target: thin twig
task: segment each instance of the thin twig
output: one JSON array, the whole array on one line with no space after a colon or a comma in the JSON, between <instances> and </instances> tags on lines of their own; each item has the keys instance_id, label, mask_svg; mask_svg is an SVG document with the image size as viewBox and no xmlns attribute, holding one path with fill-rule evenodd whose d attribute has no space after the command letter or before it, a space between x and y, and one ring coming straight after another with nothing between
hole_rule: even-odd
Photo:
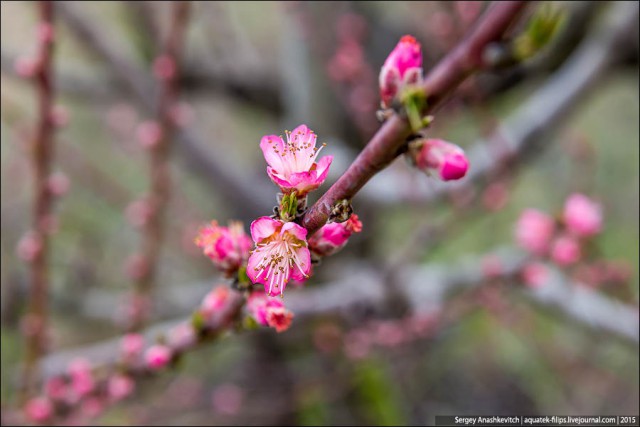
<instances>
[{"instance_id":1,"label":"thin twig","mask_svg":"<svg viewBox=\"0 0 640 427\"><path fill-rule=\"evenodd\" d=\"M33 389L37 374L37 361L45 351L47 338L47 308L49 279L48 260L48 238L51 220L51 211L53 196L47 185L54 151L53 140L54 126L51 115L53 105L54 89L52 80L54 39L53 32L53 1L43 1L38 4L40 17L38 38L39 48L37 59L37 71L34 77L38 96L38 124L32 148L32 162L34 174L34 194L32 231L38 247L31 261L31 279L26 319L26 350L23 381L24 398Z\"/></svg>"}]
</instances>

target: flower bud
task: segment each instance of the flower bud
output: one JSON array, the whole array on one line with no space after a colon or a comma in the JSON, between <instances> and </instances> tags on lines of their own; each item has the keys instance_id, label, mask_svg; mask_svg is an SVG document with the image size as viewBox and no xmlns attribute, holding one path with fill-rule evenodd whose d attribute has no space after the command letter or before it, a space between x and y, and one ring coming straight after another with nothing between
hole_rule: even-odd
<instances>
[{"instance_id":1,"label":"flower bud","mask_svg":"<svg viewBox=\"0 0 640 427\"><path fill-rule=\"evenodd\" d=\"M413 163L420 169L429 174L436 173L439 178L443 181L455 180L463 178L466 174L469 167L469 163L463 149L456 145L440 139L422 139L413 141L409 154Z\"/></svg>"},{"instance_id":2,"label":"flower bud","mask_svg":"<svg viewBox=\"0 0 640 427\"><path fill-rule=\"evenodd\" d=\"M601 205L593 201L584 195L575 193L571 195L566 201L563 214L563 219L566 226L570 232L579 237L588 237L600 233L602 226L602 212Z\"/></svg>"},{"instance_id":3,"label":"flower bud","mask_svg":"<svg viewBox=\"0 0 640 427\"><path fill-rule=\"evenodd\" d=\"M421 47L414 37L408 35L404 35L394 49L389 55L381 69L379 77L379 83L382 108L389 108L393 100L406 85L417 84L422 80L422 58Z\"/></svg>"}]
</instances>

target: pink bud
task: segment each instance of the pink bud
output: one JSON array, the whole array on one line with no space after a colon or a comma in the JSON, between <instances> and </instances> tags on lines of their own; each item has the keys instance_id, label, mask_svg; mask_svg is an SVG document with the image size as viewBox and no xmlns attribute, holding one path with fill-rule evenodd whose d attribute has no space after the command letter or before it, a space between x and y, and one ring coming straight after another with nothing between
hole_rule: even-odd
<instances>
[{"instance_id":1,"label":"pink bud","mask_svg":"<svg viewBox=\"0 0 640 427\"><path fill-rule=\"evenodd\" d=\"M109 397L114 401L118 401L123 399L130 395L134 391L135 387L135 382L129 377L125 375L121 374L117 374L109 378L107 389L108 389Z\"/></svg>"},{"instance_id":2,"label":"pink bud","mask_svg":"<svg viewBox=\"0 0 640 427\"><path fill-rule=\"evenodd\" d=\"M47 380L44 385L44 391L47 397L48 397L52 400L63 400L66 398L68 390L66 383L63 378L59 377L52 377Z\"/></svg>"},{"instance_id":3,"label":"pink bud","mask_svg":"<svg viewBox=\"0 0 640 427\"><path fill-rule=\"evenodd\" d=\"M215 313L221 310L225 307L228 300L230 292L229 289L226 285L223 284L216 287L206 295L202 302L201 307L201 312L206 318L210 318Z\"/></svg>"},{"instance_id":4,"label":"pink bud","mask_svg":"<svg viewBox=\"0 0 640 427\"><path fill-rule=\"evenodd\" d=\"M174 124L180 127L182 127L192 122L193 121L194 113L193 109L188 103L182 102L175 105L171 108L169 113Z\"/></svg>"},{"instance_id":5,"label":"pink bud","mask_svg":"<svg viewBox=\"0 0 640 427\"><path fill-rule=\"evenodd\" d=\"M293 317L293 313L283 307L278 308L267 308L267 324L271 327L275 329L279 333L286 331L290 326L292 322Z\"/></svg>"},{"instance_id":6,"label":"pink bud","mask_svg":"<svg viewBox=\"0 0 640 427\"><path fill-rule=\"evenodd\" d=\"M148 367L154 370L159 370L167 366L171 359L172 355L171 351L168 347L163 345L158 344L152 346L148 348L145 354L145 360Z\"/></svg>"},{"instance_id":7,"label":"pink bud","mask_svg":"<svg viewBox=\"0 0 640 427\"><path fill-rule=\"evenodd\" d=\"M53 407L51 403L47 398L42 397L38 397L32 399L28 401L25 407L25 412L27 417L31 420L38 423L42 423L48 420L52 416L53 412Z\"/></svg>"},{"instance_id":8,"label":"pink bud","mask_svg":"<svg viewBox=\"0 0 640 427\"><path fill-rule=\"evenodd\" d=\"M135 357L139 355L142 351L144 347L144 338L142 335L134 333L130 333L123 336L121 341L120 348L122 353L124 357L129 358Z\"/></svg>"},{"instance_id":9,"label":"pink bud","mask_svg":"<svg viewBox=\"0 0 640 427\"><path fill-rule=\"evenodd\" d=\"M575 193L571 195L567 200L565 204L563 216L564 221L569 231L579 237L588 237L600 233L602 226L602 212L601 205L593 201L584 195Z\"/></svg>"},{"instance_id":10,"label":"pink bud","mask_svg":"<svg viewBox=\"0 0 640 427\"><path fill-rule=\"evenodd\" d=\"M227 415L233 415L238 413L242 405L244 398L243 390L234 384L222 384L215 389L212 394L212 406L215 411Z\"/></svg>"},{"instance_id":11,"label":"pink bud","mask_svg":"<svg viewBox=\"0 0 640 427\"><path fill-rule=\"evenodd\" d=\"M23 260L28 262L32 262L42 249L42 241L38 234L33 232L27 232L20 240L16 248L16 252L18 257Z\"/></svg>"},{"instance_id":12,"label":"pink bud","mask_svg":"<svg viewBox=\"0 0 640 427\"><path fill-rule=\"evenodd\" d=\"M49 176L47 183L48 188L51 193L52 194L57 197L61 197L68 192L70 185L70 181L64 173L60 172L56 172Z\"/></svg>"},{"instance_id":13,"label":"pink bud","mask_svg":"<svg viewBox=\"0 0 640 427\"><path fill-rule=\"evenodd\" d=\"M428 173L437 172L441 180L446 181L459 179L464 177L469 167L469 163L466 157L463 149L456 145L440 139L426 139L415 156L415 163L418 168Z\"/></svg>"},{"instance_id":14,"label":"pink bud","mask_svg":"<svg viewBox=\"0 0 640 427\"><path fill-rule=\"evenodd\" d=\"M14 70L20 77L25 78L30 78L34 77L38 70L39 63L35 58L27 57L21 57L17 58L14 64Z\"/></svg>"},{"instance_id":15,"label":"pink bud","mask_svg":"<svg viewBox=\"0 0 640 427\"><path fill-rule=\"evenodd\" d=\"M76 394L81 397L90 393L94 389L94 385L93 375L91 369L91 365L88 360L81 358L77 358L70 363L68 369L69 376L71 377L71 387Z\"/></svg>"},{"instance_id":16,"label":"pink bud","mask_svg":"<svg viewBox=\"0 0 640 427\"><path fill-rule=\"evenodd\" d=\"M565 266L573 264L579 260L581 255L581 251L580 246L574 238L565 235L560 237L554 241L551 250L551 257L558 265Z\"/></svg>"},{"instance_id":17,"label":"pink bud","mask_svg":"<svg viewBox=\"0 0 640 427\"><path fill-rule=\"evenodd\" d=\"M50 113L50 119L53 124L57 127L63 127L67 125L69 121L69 114L68 110L64 107L60 105L55 105L52 109Z\"/></svg>"},{"instance_id":18,"label":"pink bud","mask_svg":"<svg viewBox=\"0 0 640 427\"><path fill-rule=\"evenodd\" d=\"M416 84L420 82L422 78L422 58L421 47L414 37L405 34L401 39L391 53L390 53L381 69L379 77L379 84L381 97L381 101L383 108L388 108L400 90L408 84Z\"/></svg>"},{"instance_id":19,"label":"pink bud","mask_svg":"<svg viewBox=\"0 0 640 427\"><path fill-rule=\"evenodd\" d=\"M125 211L125 215L127 219L133 226L137 227L141 227L145 225L153 214L153 208L149 202L146 198L142 198L134 201L130 203L127 207Z\"/></svg>"},{"instance_id":20,"label":"pink bud","mask_svg":"<svg viewBox=\"0 0 640 427\"><path fill-rule=\"evenodd\" d=\"M168 342L171 347L175 349L181 350L190 346L196 341L196 334L191 323L182 323L177 326L171 329L168 334Z\"/></svg>"},{"instance_id":21,"label":"pink bud","mask_svg":"<svg viewBox=\"0 0 640 427\"><path fill-rule=\"evenodd\" d=\"M174 59L167 55L161 55L156 58L153 63L153 72L156 78L162 80L168 80L174 78L176 73L176 65Z\"/></svg>"},{"instance_id":22,"label":"pink bud","mask_svg":"<svg viewBox=\"0 0 640 427\"><path fill-rule=\"evenodd\" d=\"M526 285L530 287L535 288L542 286L548 279L548 275L549 273L547 268L544 264L538 263L530 263L523 268L522 275L523 279Z\"/></svg>"},{"instance_id":23,"label":"pink bud","mask_svg":"<svg viewBox=\"0 0 640 427\"><path fill-rule=\"evenodd\" d=\"M517 243L523 248L537 255L543 255L547 251L550 240L554 232L555 225L553 218L544 213L534 209L526 209L521 215L516 225L515 236Z\"/></svg>"},{"instance_id":24,"label":"pink bud","mask_svg":"<svg viewBox=\"0 0 640 427\"><path fill-rule=\"evenodd\" d=\"M159 143L162 138L163 134L161 126L157 122L153 121L146 121L139 124L136 130L136 135L138 140L142 147L147 149L151 148L155 146Z\"/></svg>"},{"instance_id":25,"label":"pink bud","mask_svg":"<svg viewBox=\"0 0 640 427\"><path fill-rule=\"evenodd\" d=\"M308 242L310 250L315 254L319 256L327 256L335 253L345 246L350 236L355 232L360 232L362 229L362 224L356 214L352 214L347 222L339 223L330 223L326 224L319 230L310 237Z\"/></svg>"},{"instance_id":26,"label":"pink bud","mask_svg":"<svg viewBox=\"0 0 640 427\"><path fill-rule=\"evenodd\" d=\"M54 33L54 29L52 25L48 23L44 22L40 22L37 27L37 34L38 40L42 43L50 43L53 39Z\"/></svg>"}]
</instances>

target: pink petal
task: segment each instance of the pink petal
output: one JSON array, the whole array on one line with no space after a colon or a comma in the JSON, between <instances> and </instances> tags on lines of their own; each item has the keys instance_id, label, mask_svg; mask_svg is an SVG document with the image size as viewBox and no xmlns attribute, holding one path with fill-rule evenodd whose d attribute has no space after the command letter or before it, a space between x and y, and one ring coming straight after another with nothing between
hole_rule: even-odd
<instances>
[{"instance_id":1,"label":"pink petal","mask_svg":"<svg viewBox=\"0 0 640 427\"><path fill-rule=\"evenodd\" d=\"M277 170L282 170L283 166L281 153L282 154L284 147L284 141L279 136L275 135L266 135L261 139L260 146L266 161L269 165Z\"/></svg>"},{"instance_id":2,"label":"pink petal","mask_svg":"<svg viewBox=\"0 0 640 427\"><path fill-rule=\"evenodd\" d=\"M303 281L307 280L311 269L311 265L310 252L307 247L301 247L295 251L299 261L300 266L302 269L302 273L297 266L294 265L293 270L291 273L291 279L299 281Z\"/></svg>"},{"instance_id":3,"label":"pink petal","mask_svg":"<svg viewBox=\"0 0 640 427\"><path fill-rule=\"evenodd\" d=\"M295 187L289 180L285 179L279 175L277 171L270 167L267 167L267 172L272 181L277 185L283 190L287 190L291 189Z\"/></svg>"},{"instance_id":4,"label":"pink petal","mask_svg":"<svg viewBox=\"0 0 640 427\"><path fill-rule=\"evenodd\" d=\"M282 222L271 218L266 216L263 216L253 221L250 226L251 234L253 241L257 243L274 234L280 225L281 227Z\"/></svg>"},{"instance_id":5,"label":"pink petal","mask_svg":"<svg viewBox=\"0 0 640 427\"><path fill-rule=\"evenodd\" d=\"M299 225L293 222L288 222L283 225L280 233L284 236L286 234L291 234L298 239L306 242L307 230Z\"/></svg>"},{"instance_id":6,"label":"pink petal","mask_svg":"<svg viewBox=\"0 0 640 427\"><path fill-rule=\"evenodd\" d=\"M256 251L249 258L246 273L253 284L258 283L265 284L266 279L265 270L260 273L260 269L256 269L261 260L264 255L260 252Z\"/></svg>"},{"instance_id":7,"label":"pink petal","mask_svg":"<svg viewBox=\"0 0 640 427\"><path fill-rule=\"evenodd\" d=\"M317 164L316 170L318 174L317 180L321 185L326 178L331 164L334 156L329 155L321 158Z\"/></svg>"}]
</instances>

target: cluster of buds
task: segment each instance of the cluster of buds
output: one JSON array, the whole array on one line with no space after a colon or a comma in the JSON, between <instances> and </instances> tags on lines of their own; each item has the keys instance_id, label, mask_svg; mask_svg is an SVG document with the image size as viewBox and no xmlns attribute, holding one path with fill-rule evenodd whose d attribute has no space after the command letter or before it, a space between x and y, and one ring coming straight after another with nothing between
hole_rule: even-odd
<instances>
[{"instance_id":1,"label":"cluster of buds","mask_svg":"<svg viewBox=\"0 0 640 427\"><path fill-rule=\"evenodd\" d=\"M221 226L215 221L211 221L211 223L201 228L198 235L194 241L196 245L203 249L204 254L209 257L216 266L229 277L237 272L247 261L251 247L251 241L244 231L242 224L239 222L230 222L228 227Z\"/></svg>"},{"instance_id":2,"label":"cluster of buds","mask_svg":"<svg viewBox=\"0 0 640 427\"><path fill-rule=\"evenodd\" d=\"M251 293L248 299L247 308L249 314L257 324L274 328L278 332L282 332L288 329L293 319L293 313L285 308L284 304L281 299L272 298L259 291Z\"/></svg>"},{"instance_id":3,"label":"cluster of buds","mask_svg":"<svg viewBox=\"0 0 640 427\"><path fill-rule=\"evenodd\" d=\"M544 212L534 209L527 209L520 215L515 228L515 239L518 245L535 256L543 259L547 258L560 267L567 267L576 265L583 257L583 253L588 239L600 233L603 221L601 205L584 195L575 193L566 200L562 214L557 219ZM545 276L545 267L539 263L534 263L522 273L526 282L533 285L539 285Z\"/></svg>"}]
</instances>

